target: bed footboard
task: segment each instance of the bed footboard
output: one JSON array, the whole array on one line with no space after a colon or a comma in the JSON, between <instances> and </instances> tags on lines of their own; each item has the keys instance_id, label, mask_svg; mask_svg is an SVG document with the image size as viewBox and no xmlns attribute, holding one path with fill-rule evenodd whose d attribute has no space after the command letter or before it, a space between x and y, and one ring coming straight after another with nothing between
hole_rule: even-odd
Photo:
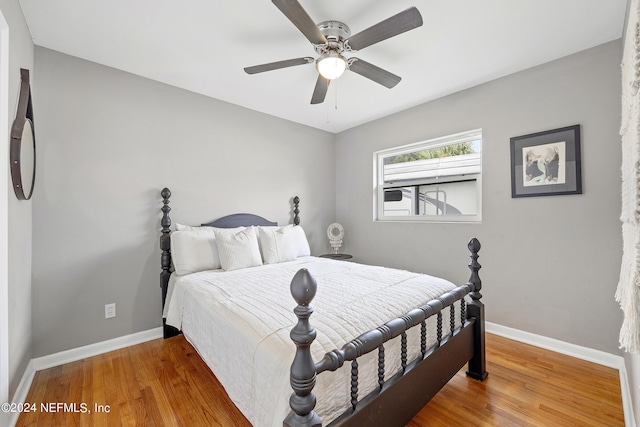
<instances>
[{"instance_id":1,"label":"bed footboard","mask_svg":"<svg viewBox=\"0 0 640 427\"><path fill-rule=\"evenodd\" d=\"M351 361L351 408L329 425L334 426L381 425L402 427L468 362L467 376L483 381L487 376L485 366L484 307L480 299L481 282L478 272L481 267L477 260L480 243L475 237L468 244L472 260L469 266L471 273L469 282L410 312L362 335L341 347L328 353L317 364L312 358L310 347L316 336L316 332L309 320L313 310L310 304L314 297L317 289L316 281L306 269L299 270L291 282L291 293L298 305L294 310L299 321L289 334L296 345L296 352L290 373L293 392L290 398L291 413L283 422L286 427L321 426L322 422L314 410L316 400L313 390L317 375L325 371L338 369L347 361ZM378 388L362 399L358 401L358 357L378 349ZM401 336L401 371L385 381L384 343L398 336ZM421 357L411 363L407 361L407 329L421 325ZM438 328L436 345L426 349L426 319L437 315ZM451 333L447 337L442 337L442 311L448 307L450 311ZM461 327L454 329L455 302L460 304ZM471 302L466 303L465 295L470 295Z\"/></svg>"}]
</instances>

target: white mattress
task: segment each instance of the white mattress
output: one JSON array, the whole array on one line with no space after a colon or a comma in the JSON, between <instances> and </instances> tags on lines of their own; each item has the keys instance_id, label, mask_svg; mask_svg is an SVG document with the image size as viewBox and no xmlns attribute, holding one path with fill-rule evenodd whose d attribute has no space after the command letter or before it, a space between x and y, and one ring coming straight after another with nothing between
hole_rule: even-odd
<instances>
[{"instance_id":1,"label":"white mattress","mask_svg":"<svg viewBox=\"0 0 640 427\"><path fill-rule=\"evenodd\" d=\"M318 282L318 291L311 305L315 310L309 321L317 329L317 337L311 348L314 360L319 361L326 352L338 348L359 335L409 311L454 288L453 284L443 279L406 271L313 257L302 257L294 261L226 272L220 270L195 273L179 277L172 277L165 312L167 323L182 330L187 340L191 342L225 388L229 396L252 424L257 427L279 427L289 411L288 400L292 391L289 382L289 370L296 348L289 337L289 331L298 321L292 310L296 304L290 294L289 286L294 274L301 268L307 268ZM337 371L319 374L314 391L318 398L316 410L325 424L339 415L350 405L349 365ZM360 359L360 398L377 386L377 351ZM399 344L385 344L388 377L399 369ZM410 361L417 356L419 349L419 327L409 333ZM431 319L428 328L429 342L435 342L435 319ZM443 321L444 333L448 333L448 309Z\"/></svg>"}]
</instances>

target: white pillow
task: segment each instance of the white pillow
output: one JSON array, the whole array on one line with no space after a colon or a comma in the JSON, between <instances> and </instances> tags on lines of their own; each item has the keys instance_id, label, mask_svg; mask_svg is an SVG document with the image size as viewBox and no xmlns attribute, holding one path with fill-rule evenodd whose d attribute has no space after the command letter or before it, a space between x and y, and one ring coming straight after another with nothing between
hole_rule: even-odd
<instances>
[{"instance_id":1,"label":"white pillow","mask_svg":"<svg viewBox=\"0 0 640 427\"><path fill-rule=\"evenodd\" d=\"M263 260L265 264L272 264L294 260L297 256L297 252L294 243L293 227L289 226L274 229L272 228L258 227L258 231Z\"/></svg>"},{"instance_id":2,"label":"white pillow","mask_svg":"<svg viewBox=\"0 0 640 427\"><path fill-rule=\"evenodd\" d=\"M304 230L301 225L295 226L292 224L284 226L259 226L258 229L277 230L283 228L287 228L292 229L293 237L293 245L295 249L297 257L307 256L311 256L310 247ZM258 235L260 244L262 245L260 235ZM261 250L262 253L262 247Z\"/></svg>"},{"instance_id":3,"label":"white pillow","mask_svg":"<svg viewBox=\"0 0 640 427\"><path fill-rule=\"evenodd\" d=\"M195 226L191 226L185 225L178 223L175 224L176 227L176 231L197 231L203 228L204 227Z\"/></svg>"},{"instance_id":4,"label":"white pillow","mask_svg":"<svg viewBox=\"0 0 640 427\"><path fill-rule=\"evenodd\" d=\"M301 225L297 225L292 227L293 242L296 252L296 257L306 256L310 256L310 247L305 233Z\"/></svg>"},{"instance_id":5,"label":"white pillow","mask_svg":"<svg viewBox=\"0 0 640 427\"><path fill-rule=\"evenodd\" d=\"M256 233L254 227L250 227L240 231L233 229L214 229L215 237L217 242L220 260L222 269L229 271L244 268L262 265L262 261Z\"/></svg>"},{"instance_id":6,"label":"white pillow","mask_svg":"<svg viewBox=\"0 0 640 427\"><path fill-rule=\"evenodd\" d=\"M189 230L187 229L171 232L171 246L172 258L176 274L182 275L200 271L217 269L221 268L220 260L217 246L214 231L211 227L201 227Z\"/></svg>"}]
</instances>

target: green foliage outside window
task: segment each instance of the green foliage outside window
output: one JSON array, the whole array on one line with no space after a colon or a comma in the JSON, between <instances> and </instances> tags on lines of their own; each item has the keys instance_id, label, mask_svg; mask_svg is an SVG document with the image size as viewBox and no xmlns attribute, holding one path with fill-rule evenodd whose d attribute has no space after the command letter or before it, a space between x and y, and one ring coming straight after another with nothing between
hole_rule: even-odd
<instances>
[{"instance_id":1,"label":"green foliage outside window","mask_svg":"<svg viewBox=\"0 0 640 427\"><path fill-rule=\"evenodd\" d=\"M475 152L473 145L473 142L469 141L470 142L465 142L438 147L389 157L384 158L384 164L394 164L415 161L462 155L467 154L471 154Z\"/></svg>"}]
</instances>

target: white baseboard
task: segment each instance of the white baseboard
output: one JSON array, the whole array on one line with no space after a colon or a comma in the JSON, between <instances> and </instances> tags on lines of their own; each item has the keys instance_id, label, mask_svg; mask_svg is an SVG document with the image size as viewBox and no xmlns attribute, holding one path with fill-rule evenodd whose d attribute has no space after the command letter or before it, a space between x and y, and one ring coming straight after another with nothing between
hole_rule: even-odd
<instances>
[{"instance_id":1,"label":"white baseboard","mask_svg":"<svg viewBox=\"0 0 640 427\"><path fill-rule=\"evenodd\" d=\"M624 368L624 357L572 344L551 338L507 327L489 322L485 322L485 330L490 333L545 349L609 367L616 369Z\"/></svg>"},{"instance_id":2,"label":"white baseboard","mask_svg":"<svg viewBox=\"0 0 640 427\"><path fill-rule=\"evenodd\" d=\"M163 337L163 327L153 329L132 334L105 341L36 358L30 360L19 384L12 400L15 403L21 403L26 401L27 395L30 388L36 372L42 370L120 349ZM9 426L13 427L17 421L19 413L12 413L9 422Z\"/></svg>"},{"instance_id":3,"label":"white baseboard","mask_svg":"<svg viewBox=\"0 0 640 427\"><path fill-rule=\"evenodd\" d=\"M622 398L625 423L626 427L636 427L631 396L630 385L625 363L623 357L550 338L488 322L485 322L485 328L486 332L490 333L545 349L616 369L619 371Z\"/></svg>"},{"instance_id":4,"label":"white baseboard","mask_svg":"<svg viewBox=\"0 0 640 427\"><path fill-rule=\"evenodd\" d=\"M93 344L52 354L47 356L39 357L32 360L36 371L46 369L101 354L142 343L144 342L163 337L163 327L153 329L132 334Z\"/></svg>"}]
</instances>

